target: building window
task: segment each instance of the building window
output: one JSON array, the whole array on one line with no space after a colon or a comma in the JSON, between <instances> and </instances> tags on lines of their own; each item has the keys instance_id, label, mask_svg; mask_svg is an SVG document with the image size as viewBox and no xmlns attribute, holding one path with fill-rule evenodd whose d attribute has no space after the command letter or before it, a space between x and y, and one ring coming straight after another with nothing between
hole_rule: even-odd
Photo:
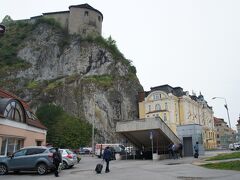
<instances>
[{"instance_id":1,"label":"building window","mask_svg":"<svg viewBox=\"0 0 240 180\"><path fill-rule=\"evenodd\" d=\"M169 103L165 102L165 109L168 110L168 104Z\"/></svg>"},{"instance_id":2,"label":"building window","mask_svg":"<svg viewBox=\"0 0 240 180\"><path fill-rule=\"evenodd\" d=\"M86 16L88 16L88 11L85 11L84 14Z\"/></svg>"},{"instance_id":3,"label":"building window","mask_svg":"<svg viewBox=\"0 0 240 180\"><path fill-rule=\"evenodd\" d=\"M99 15L98 17L98 21L100 22L101 21L101 17Z\"/></svg>"},{"instance_id":4,"label":"building window","mask_svg":"<svg viewBox=\"0 0 240 180\"><path fill-rule=\"evenodd\" d=\"M153 96L153 100L159 100L161 98L161 94L154 94Z\"/></svg>"},{"instance_id":5,"label":"building window","mask_svg":"<svg viewBox=\"0 0 240 180\"><path fill-rule=\"evenodd\" d=\"M148 110L149 108L149 112L151 112L151 105L149 105Z\"/></svg>"},{"instance_id":6,"label":"building window","mask_svg":"<svg viewBox=\"0 0 240 180\"><path fill-rule=\"evenodd\" d=\"M22 106L16 101L10 101L7 105L4 111L4 117L6 117L8 119L14 120L20 122L25 122L24 113Z\"/></svg>"},{"instance_id":7,"label":"building window","mask_svg":"<svg viewBox=\"0 0 240 180\"><path fill-rule=\"evenodd\" d=\"M160 104L156 104L155 107L156 112L157 111L161 110L161 108Z\"/></svg>"},{"instance_id":8,"label":"building window","mask_svg":"<svg viewBox=\"0 0 240 180\"><path fill-rule=\"evenodd\" d=\"M167 121L167 116L165 112L164 114L164 119L163 117L164 121Z\"/></svg>"},{"instance_id":9,"label":"building window","mask_svg":"<svg viewBox=\"0 0 240 180\"><path fill-rule=\"evenodd\" d=\"M42 141L38 141L37 139L36 144L37 146L41 146L42 145Z\"/></svg>"},{"instance_id":10,"label":"building window","mask_svg":"<svg viewBox=\"0 0 240 180\"><path fill-rule=\"evenodd\" d=\"M86 34L86 29L83 29L82 32L84 34Z\"/></svg>"},{"instance_id":11,"label":"building window","mask_svg":"<svg viewBox=\"0 0 240 180\"><path fill-rule=\"evenodd\" d=\"M2 142L0 151L0 155L4 155L5 156L10 155L17 151L18 150L23 147L24 140L22 139L14 138L10 138L4 137L6 138L2 138Z\"/></svg>"}]
</instances>

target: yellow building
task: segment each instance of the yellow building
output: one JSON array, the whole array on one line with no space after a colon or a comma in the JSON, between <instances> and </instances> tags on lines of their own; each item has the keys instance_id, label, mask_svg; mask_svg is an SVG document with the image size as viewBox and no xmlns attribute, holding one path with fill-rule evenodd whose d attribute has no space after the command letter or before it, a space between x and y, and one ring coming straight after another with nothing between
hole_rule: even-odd
<instances>
[{"instance_id":1,"label":"yellow building","mask_svg":"<svg viewBox=\"0 0 240 180\"><path fill-rule=\"evenodd\" d=\"M200 138L205 149L210 149L216 147L216 134L214 128L213 110L207 103L202 95L196 96L195 94L191 95L180 87L172 87L168 85L161 85L163 86L152 87L150 91L140 92L139 95L139 119L147 118L160 117L171 129L178 136L177 129L178 126L183 126L192 124L196 124L202 126L202 133Z\"/></svg>"}]
</instances>

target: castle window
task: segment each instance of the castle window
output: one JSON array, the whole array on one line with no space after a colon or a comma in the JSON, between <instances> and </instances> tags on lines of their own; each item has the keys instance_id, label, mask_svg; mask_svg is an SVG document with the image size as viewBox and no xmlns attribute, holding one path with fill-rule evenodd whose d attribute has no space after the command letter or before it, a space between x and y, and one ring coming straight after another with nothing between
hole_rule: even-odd
<instances>
[{"instance_id":1,"label":"castle window","mask_svg":"<svg viewBox=\"0 0 240 180\"><path fill-rule=\"evenodd\" d=\"M87 16L88 16L88 11L85 11L84 15Z\"/></svg>"},{"instance_id":2,"label":"castle window","mask_svg":"<svg viewBox=\"0 0 240 180\"><path fill-rule=\"evenodd\" d=\"M99 23L101 21L101 17L99 15L98 17Z\"/></svg>"},{"instance_id":3,"label":"castle window","mask_svg":"<svg viewBox=\"0 0 240 180\"><path fill-rule=\"evenodd\" d=\"M84 34L86 34L86 29L83 29L82 32Z\"/></svg>"}]
</instances>

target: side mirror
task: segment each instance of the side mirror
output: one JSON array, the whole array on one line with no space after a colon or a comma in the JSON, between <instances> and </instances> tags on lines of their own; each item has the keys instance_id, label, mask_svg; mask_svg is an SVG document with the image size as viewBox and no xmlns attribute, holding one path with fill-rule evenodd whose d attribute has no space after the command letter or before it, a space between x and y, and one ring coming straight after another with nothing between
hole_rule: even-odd
<instances>
[{"instance_id":1,"label":"side mirror","mask_svg":"<svg viewBox=\"0 0 240 180\"><path fill-rule=\"evenodd\" d=\"M14 154L10 154L6 156L10 158L12 159L14 156Z\"/></svg>"}]
</instances>

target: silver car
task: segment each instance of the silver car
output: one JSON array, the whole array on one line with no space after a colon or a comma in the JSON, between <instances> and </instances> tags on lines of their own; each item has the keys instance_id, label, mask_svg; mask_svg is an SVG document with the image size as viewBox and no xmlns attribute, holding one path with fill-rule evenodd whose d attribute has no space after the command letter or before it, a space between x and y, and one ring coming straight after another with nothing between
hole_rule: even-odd
<instances>
[{"instance_id":1,"label":"silver car","mask_svg":"<svg viewBox=\"0 0 240 180\"><path fill-rule=\"evenodd\" d=\"M61 151L62 157L63 169L65 169L72 168L76 163L77 165L77 155L70 150L68 149L59 149L60 153Z\"/></svg>"},{"instance_id":2,"label":"silver car","mask_svg":"<svg viewBox=\"0 0 240 180\"><path fill-rule=\"evenodd\" d=\"M49 170L53 170L54 168L53 160L52 156L53 148L50 148L42 146L33 146L31 147L27 147L23 148L18 151L7 157L0 157L0 175L3 175L8 173L8 171L20 172L21 171L36 171L40 175L46 174Z\"/></svg>"}]
</instances>

